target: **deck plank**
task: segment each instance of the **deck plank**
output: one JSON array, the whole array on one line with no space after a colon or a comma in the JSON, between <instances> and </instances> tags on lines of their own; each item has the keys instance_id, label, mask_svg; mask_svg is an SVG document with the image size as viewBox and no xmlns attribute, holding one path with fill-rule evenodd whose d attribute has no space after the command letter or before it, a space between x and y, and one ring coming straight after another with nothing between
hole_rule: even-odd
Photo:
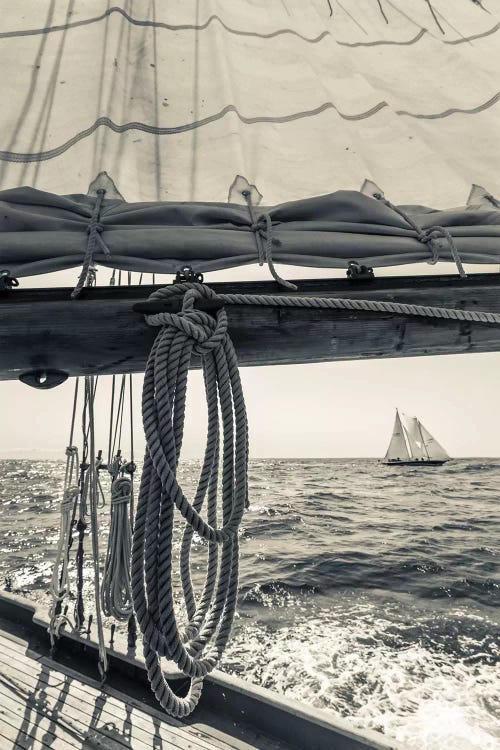
<instances>
[{"instance_id":1,"label":"deck plank","mask_svg":"<svg viewBox=\"0 0 500 750\"><path fill-rule=\"evenodd\" d=\"M65 675L49 672L37 672L31 670L29 665L22 664L22 675L17 672L12 678L25 693L27 699L40 700L40 695L52 712L63 711L65 717L80 724L84 721L98 732L102 728L106 732L113 726L121 725L121 733L118 738L125 747L129 747L128 736L141 746L151 748L163 742L176 750L211 750L217 746L213 743L209 743L191 731L177 728L173 731L169 726L165 727L162 722L130 705L112 698L103 691L86 692L71 678L61 679ZM0 668L6 672L9 679L11 670L0 662Z\"/></svg>"},{"instance_id":2,"label":"deck plank","mask_svg":"<svg viewBox=\"0 0 500 750\"><path fill-rule=\"evenodd\" d=\"M81 673L75 672L65 665L61 665L29 649L27 641L0 631L0 661L2 657L2 649L13 646L17 651L17 658L25 659L24 664L30 665L33 660L50 667L50 673L57 685L67 676L73 676L78 682L79 688L83 693L87 702L95 701L95 691L106 694L107 704L115 716L121 716L125 711L126 704L138 709L140 713L134 713L134 720L141 722L143 715L157 727L159 721L162 728L164 724L177 727L192 740L196 738L208 742L210 748L214 747L218 750L255 750L255 744L250 737L248 742L239 737L225 735L221 738L220 731L199 721L191 722L188 727L180 721L168 715L160 709L156 709L128 695L125 695L106 684L102 687L97 680L86 677L83 683ZM279 750L284 747L282 743L269 739L266 743L261 736L259 742L259 748L264 743L269 750ZM14 640L13 644L9 643L11 636Z\"/></svg>"},{"instance_id":3,"label":"deck plank","mask_svg":"<svg viewBox=\"0 0 500 750\"><path fill-rule=\"evenodd\" d=\"M80 734L89 729L94 715L98 709L102 725L94 728L97 741L106 732L111 724L122 723L132 728L133 746L122 735L112 748L159 748L177 750L229 750L237 746L237 741L222 742L201 732L194 726L185 726L167 716L107 686L101 688L97 682L89 680L85 677L67 674L72 671L28 650L28 643L17 638L13 640L4 633L0 633L0 700L10 698L9 709L13 711L15 698L9 696L9 681L22 697L18 704L23 712L27 707L37 712L41 697L45 702L44 714L37 713L44 722L63 708L65 720L76 726ZM0 727L4 721L0 715ZM13 716L9 716L11 727Z\"/></svg>"}]
</instances>

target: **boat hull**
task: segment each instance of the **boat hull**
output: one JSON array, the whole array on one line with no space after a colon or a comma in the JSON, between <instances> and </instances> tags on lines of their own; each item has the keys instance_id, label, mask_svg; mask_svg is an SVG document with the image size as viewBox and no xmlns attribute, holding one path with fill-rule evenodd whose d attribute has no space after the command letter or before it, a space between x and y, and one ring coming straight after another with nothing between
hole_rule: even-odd
<instances>
[{"instance_id":1,"label":"boat hull","mask_svg":"<svg viewBox=\"0 0 500 750\"><path fill-rule=\"evenodd\" d=\"M403 461L393 460L383 461L382 463L386 465L395 466L405 465L406 466L428 466L426 465L435 466L440 466L447 462L445 460L436 460L430 459L428 460L401 460Z\"/></svg>"}]
</instances>

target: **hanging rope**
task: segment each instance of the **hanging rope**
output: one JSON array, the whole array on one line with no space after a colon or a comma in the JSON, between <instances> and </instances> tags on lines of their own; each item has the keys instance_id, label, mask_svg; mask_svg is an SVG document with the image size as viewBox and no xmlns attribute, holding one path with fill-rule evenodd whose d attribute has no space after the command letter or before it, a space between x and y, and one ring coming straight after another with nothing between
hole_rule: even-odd
<instances>
[{"instance_id":1,"label":"hanging rope","mask_svg":"<svg viewBox=\"0 0 500 750\"><path fill-rule=\"evenodd\" d=\"M147 324L161 327L148 360L144 381L142 410L147 446L135 520L132 556L132 588L135 613L142 633L146 668L152 688L162 707L175 717L187 716L199 701L204 676L216 666L228 640L235 610L238 580L238 530L247 497L248 436L246 412L235 352L227 332L227 316L222 308L214 317L193 307L196 300L215 296L211 290L200 284L177 284L153 293L152 298L161 299L183 294L182 310L179 314L163 313L146 316ZM187 499L177 481L177 471L183 436L188 369L193 352L201 357L208 408L207 442L197 490L192 505ZM179 628L174 610L172 583L172 552L174 511L176 507L187 522L181 549L180 573L188 617L187 628ZM190 547L194 531L208 543L207 575L201 596L196 601L190 575ZM161 657L170 658L189 679L189 690L185 697L178 697L165 680L161 668ZM217 496L219 461L219 410L222 423L222 526L217 526ZM200 516L205 499L207 503L207 521Z\"/></svg>"},{"instance_id":2,"label":"hanging rope","mask_svg":"<svg viewBox=\"0 0 500 750\"><path fill-rule=\"evenodd\" d=\"M94 402L96 386L94 376L85 376L85 396L88 412L88 430L89 464L86 480L88 497L88 503L91 525L92 552L93 558L95 611L96 615L99 647L99 661L98 666L102 681L105 679L108 665L104 637L101 608L100 585L99 575L100 571L98 528L98 519L99 487L97 461L95 443Z\"/></svg>"},{"instance_id":3,"label":"hanging rope","mask_svg":"<svg viewBox=\"0 0 500 750\"><path fill-rule=\"evenodd\" d=\"M111 616L119 620L128 620L132 612L132 600L130 582L130 572L131 544L132 540L129 513L129 504L131 496L131 478L122 476L114 479L111 490L111 516L107 552L102 581L101 592L102 610L106 616Z\"/></svg>"},{"instance_id":4,"label":"hanging rope","mask_svg":"<svg viewBox=\"0 0 500 750\"><path fill-rule=\"evenodd\" d=\"M133 457L133 409L132 376L128 375L129 391L130 442L131 461L127 463L122 457L121 442L126 399L127 375L122 375L121 384L115 412L116 379L113 374L109 430L107 467L112 481L111 489L110 526L108 537L107 549L101 589L101 600L103 612L107 616L112 616L121 621L128 620L128 638L130 647L135 645L136 628L133 613L131 589L130 568L133 515L133 479L135 468ZM131 273L127 274L127 281L131 285Z\"/></svg>"},{"instance_id":5,"label":"hanging rope","mask_svg":"<svg viewBox=\"0 0 500 750\"><path fill-rule=\"evenodd\" d=\"M70 594L69 563L69 556L72 543L72 533L79 495L78 479L79 475L78 448L73 445L76 411L78 400L79 378L75 382L72 415L68 445L66 449L66 464L63 488L63 497L60 504L60 527L58 544L49 591L52 597L52 602L49 612L49 634L52 648L53 650L61 627L65 624L72 625L64 612L61 616L62 603L65 597Z\"/></svg>"}]
</instances>

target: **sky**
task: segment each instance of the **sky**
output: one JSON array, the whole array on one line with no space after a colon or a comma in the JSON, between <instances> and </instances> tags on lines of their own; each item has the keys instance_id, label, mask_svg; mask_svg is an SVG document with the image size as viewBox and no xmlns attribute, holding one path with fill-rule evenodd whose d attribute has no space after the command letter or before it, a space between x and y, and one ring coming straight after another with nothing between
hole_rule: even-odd
<instances>
[{"instance_id":1,"label":"sky","mask_svg":"<svg viewBox=\"0 0 500 750\"><path fill-rule=\"evenodd\" d=\"M396 407L408 414L415 414L452 456L499 456L500 452L498 392L500 353L488 353L326 363L305 365L242 368L241 372L249 419L251 457L383 457L389 443ZM52 390L38 391L18 382L0 382L0 457L63 458L68 439L74 383L72 379ZM185 458L202 457L205 439L206 411L201 373L193 370L189 378L188 405L183 452ZM110 378L106 378L97 399L98 447L106 448L109 414ZM144 445L139 404L143 376L133 377L137 405L134 413L136 456L142 454ZM263 269L255 268L214 274L211 279L262 278ZM289 278L326 275L316 270L292 269L282 266L278 269ZM70 285L76 277L75 272L65 272L50 280L51 285ZM419 272L434 273L436 268L420 265ZM439 272L453 270L442 263ZM31 286L37 285L35 279L29 279Z\"/></svg>"}]
</instances>

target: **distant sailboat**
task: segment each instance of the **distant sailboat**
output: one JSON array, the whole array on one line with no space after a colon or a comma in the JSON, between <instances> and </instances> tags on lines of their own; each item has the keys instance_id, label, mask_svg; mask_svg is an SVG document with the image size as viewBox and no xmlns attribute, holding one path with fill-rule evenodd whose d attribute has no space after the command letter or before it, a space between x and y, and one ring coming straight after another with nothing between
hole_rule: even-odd
<instances>
[{"instance_id":1,"label":"distant sailboat","mask_svg":"<svg viewBox=\"0 0 500 750\"><path fill-rule=\"evenodd\" d=\"M397 409L392 437L386 454L383 460L385 464L411 465L418 464L423 464L436 466L441 465L449 460L449 456L445 450L416 417L401 415Z\"/></svg>"}]
</instances>

